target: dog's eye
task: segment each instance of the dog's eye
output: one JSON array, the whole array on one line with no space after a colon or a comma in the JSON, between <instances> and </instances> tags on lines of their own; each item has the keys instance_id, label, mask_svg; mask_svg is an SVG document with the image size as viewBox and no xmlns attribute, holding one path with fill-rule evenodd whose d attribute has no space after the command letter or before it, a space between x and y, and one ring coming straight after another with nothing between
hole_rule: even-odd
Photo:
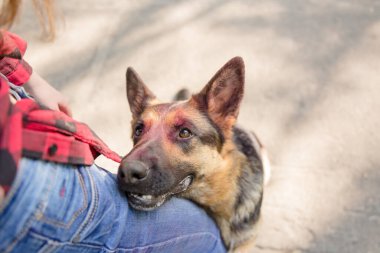
<instances>
[{"instance_id":1,"label":"dog's eye","mask_svg":"<svg viewBox=\"0 0 380 253\"><path fill-rule=\"evenodd\" d=\"M185 139L189 138L193 135L191 131L187 128L184 128L180 130L179 135L180 138Z\"/></svg>"},{"instance_id":2,"label":"dog's eye","mask_svg":"<svg viewBox=\"0 0 380 253\"><path fill-rule=\"evenodd\" d=\"M140 124L135 127L134 136L137 137L138 137L142 134L144 126L141 124Z\"/></svg>"}]
</instances>

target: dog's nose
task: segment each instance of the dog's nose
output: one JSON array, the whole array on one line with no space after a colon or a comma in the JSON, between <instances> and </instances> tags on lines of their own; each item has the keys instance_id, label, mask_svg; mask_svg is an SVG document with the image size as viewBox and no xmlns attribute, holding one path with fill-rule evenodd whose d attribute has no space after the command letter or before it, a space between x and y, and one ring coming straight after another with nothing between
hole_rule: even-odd
<instances>
[{"instance_id":1,"label":"dog's nose","mask_svg":"<svg viewBox=\"0 0 380 253\"><path fill-rule=\"evenodd\" d=\"M131 161L120 167L119 172L119 176L127 183L132 184L136 184L142 181L147 177L148 173L148 167L144 163L137 161Z\"/></svg>"}]
</instances>

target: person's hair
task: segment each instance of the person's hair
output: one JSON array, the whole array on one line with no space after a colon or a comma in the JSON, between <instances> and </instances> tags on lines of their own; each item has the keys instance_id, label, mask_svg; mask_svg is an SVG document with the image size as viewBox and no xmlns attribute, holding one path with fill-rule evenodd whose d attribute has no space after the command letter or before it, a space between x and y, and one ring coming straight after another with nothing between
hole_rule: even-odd
<instances>
[{"instance_id":1,"label":"person's hair","mask_svg":"<svg viewBox=\"0 0 380 253\"><path fill-rule=\"evenodd\" d=\"M49 39L54 39L55 35L55 28L54 9L53 0L33 0L33 4L35 8L34 8L39 19L41 26L43 30L43 34ZM2 4L0 14L0 26L3 27L8 28L14 23L21 8L22 0L2 0Z\"/></svg>"}]
</instances>

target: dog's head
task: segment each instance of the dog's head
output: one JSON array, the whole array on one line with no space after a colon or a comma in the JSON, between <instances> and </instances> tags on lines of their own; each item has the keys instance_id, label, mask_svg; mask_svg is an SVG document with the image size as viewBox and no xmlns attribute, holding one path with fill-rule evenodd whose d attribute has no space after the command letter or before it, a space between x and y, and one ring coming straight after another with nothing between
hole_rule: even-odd
<instances>
[{"instance_id":1,"label":"dog's head","mask_svg":"<svg viewBox=\"0 0 380 253\"><path fill-rule=\"evenodd\" d=\"M244 64L241 58L236 57L223 66L200 92L192 96L189 100L169 103L163 103L157 100L155 96L147 87L132 68L127 69L127 96L132 114L132 136L134 147L123 159L118 172L119 187L126 192L129 202L134 208L142 210L151 210L161 205L170 196L182 193L191 199L191 194L200 194L191 189L196 186L209 191L213 187L210 181L211 176L221 170L226 162L224 157L228 151L225 147L231 138L233 126L238 115L239 107L243 95L244 81Z\"/></svg>"}]
</instances>

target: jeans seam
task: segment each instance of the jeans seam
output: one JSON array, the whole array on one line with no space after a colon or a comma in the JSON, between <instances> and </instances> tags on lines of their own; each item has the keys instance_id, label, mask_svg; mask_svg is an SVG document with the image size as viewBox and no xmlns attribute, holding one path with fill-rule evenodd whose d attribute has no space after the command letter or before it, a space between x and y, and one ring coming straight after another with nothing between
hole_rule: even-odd
<instances>
[{"instance_id":1,"label":"jeans seam","mask_svg":"<svg viewBox=\"0 0 380 253\"><path fill-rule=\"evenodd\" d=\"M215 240L214 245L214 246L210 252L214 252L218 245L218 240ZM224 243L222 243L222 244L225 248Z\"/></svg>"},{"instance_id":2,"label":"jeans seam","mask_svg":"<svg viewBox=\"0 0 380 253\"><path fill-rule=\"evenodd\" d=\"M196 236L208 236L215 241L215 246L216 244L217 246L218 239L213 233L207 232L200 232L187 235L179 236L165 240L160 242L149 244L150 245L139 246L127 248L118 247L114 249L110 249L104 246L90 244L88 243L79 242L73 243L72 241L64 242L60 242L40 234L31 231L30 234L31 235L37 239L43 240L53 247L60 247L68 245L80 246L87 247L95 249L101 249L106 250L110 252L115 252L121 250L129 250L127 251L139 249L143 250L150 247L157 247L162 246L177 240L181 240ZM213 247L214 250L216 246Z\"/></svg>"},{"instance_id":3,"label":"jeans seam","mask_svg":"<svg viewBox=\"0 0 380 253\"><path fill-rule=\"evenodd\" d=\"M72 217L68 223L61 222L48 217L43 216L41 219L42 222L63 228L67 229L71 227L71 226L74 222L79 216L88 206L88 194L84 184L84 180L82 175L76 170L75 169L75 173L78 175L80 184L84 197L84 198L82 201L82 207L75 212Z\"/></svg>"},{"instance_id":4,"label":"jeans seam","mask_svg":"<svg viewBox=\"0 0 380 253\"><path fill-rule=\"evenodd\" d=\"M49 243L50 242L45 240L46 242L46 244L37 252L40 253L49 253L54 251L57 247L56 245Z\"/></svg>"},{"instance_id":5,"label":"jeans seam","mask_svg":"<svg viewBox=\"0 0 380 253\"><path fill-rule=\"evenodd\" d=\"M44 211L45 207L44 203L45 203L48 197L49 193L52 188L54 180L52 179L55 178L51 175L51 180L46 180L48 181L47 185L43 191L43 194L41 195L41 199L36 208L35 212L30 215L28 219L25 223L24 227L15 237L5 250L4 253L10 252L19 241L27 234L31 227L33 223L34 222L39 219L39 218Z\"/></svg>"},{"instance_id":6,"label":"jeans seam","mask_svg":"<svg viewBox=\"0 0 380 253\"><path fill-rule=\"evenodd\" d=\"M85 217L84 221L77 231L73 236L72 235L71 241L79 241L82 233L87 227L90 222L92 221L97 209L98 209L98 190L95 183L94 184L94 179L92 175L90 170L85 167L83 169L87 174L89 178L91 190L92 190L91 197L92 202L89 208L89 214Z\"/></svg>"},{"instance_id":7,"label":"jeans seam","mask_svg":"<svg viewBox=\"0 0 380 253\"><path fill-rule=\"evenodd\" d=\"M209 232L198 232L200 233L195 233L187 235L179 236L157 243L153 243L153 244L136 247L130 248L120 248L116 250L122 250L143 249L153 246L161 246L177 240L179 239L180 240L196 236L205 235L209 236L216 241L219 239L213 234ZM117 249L113 250L111 251L117 251L115 250Z\"/></svg>"},{"instance_id":8,"label":"jeans seam","mask_svg":"<svg viewBox=\"0 0 380 253\"><path fill-rule=\"evenodd\" d=\"M148 247L155 246L161 246L177 240L179 239L180 240L196 236L205 235L209 236L216 241L219 239L213 234L209 232L197 232L199 233L195 233L187 235L179 236L160 242L142 246L130 248L119 248L118 250L123 249L127 250L138 249L144 249ZM114 251L116 250L111 250Z\"/></svg>"}]
</instances>

